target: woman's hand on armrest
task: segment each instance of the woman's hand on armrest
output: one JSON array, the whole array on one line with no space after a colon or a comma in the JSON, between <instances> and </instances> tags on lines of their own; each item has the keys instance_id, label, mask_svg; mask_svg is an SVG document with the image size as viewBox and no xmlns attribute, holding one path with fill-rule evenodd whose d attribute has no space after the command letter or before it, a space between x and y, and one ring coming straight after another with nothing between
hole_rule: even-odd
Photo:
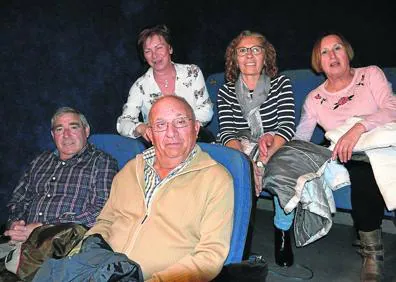
<instances>
[{"instance_id":1,"label":"woman's hand on armrest","mask_svg":"<svg viewBox=\"0 0 396 282\"><path fill-rule=\"evenodd\" d=\"M353 150L361 135L365 132L366 132L366 129L364 125L360 123L356 123L353 127L346 132L338 141L333 150L332 157L333 160L337 159L337 157L339 158L340 162L345 163L351 159Z\"/></svg>"}]
</instances>

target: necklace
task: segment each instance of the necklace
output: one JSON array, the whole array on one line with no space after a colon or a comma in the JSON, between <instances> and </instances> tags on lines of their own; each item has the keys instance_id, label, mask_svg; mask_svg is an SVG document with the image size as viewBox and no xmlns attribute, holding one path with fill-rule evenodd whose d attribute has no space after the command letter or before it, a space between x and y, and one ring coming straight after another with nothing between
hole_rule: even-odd
<instances>
[{"instance_id":1,"label":"necklace","mask_svg":"<svg viewBox=\"0 0 396 282\"><path fill-rule=\"evenodd\" d=\"M170 88L176 76L176 74L173 70L170 74L162 75L159 78L154 72L154 78L158 85L161 85L166 89ZM168 78L164 78L164 76L166 77Z\"/></svg>"}]
</instances>

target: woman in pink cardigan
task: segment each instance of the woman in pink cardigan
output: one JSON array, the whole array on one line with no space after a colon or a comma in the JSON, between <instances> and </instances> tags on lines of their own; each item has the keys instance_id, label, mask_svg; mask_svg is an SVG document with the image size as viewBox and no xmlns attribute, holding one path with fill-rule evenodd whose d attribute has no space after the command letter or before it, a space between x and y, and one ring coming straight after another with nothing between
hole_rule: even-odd
<instances>
[{"instance_id":1,"label":"woman in pink cardigan","mask_svg":"<svg viewBox=\"0 0 396 282\"><path fill-rule=\"evenodd\" d=\"M332 155L333 159L337 159L344 164L350 174L351 190L352 216L360 237L361 253L363 260L361 275L361 281L378 281L383 278L384 266L384 250L381 235L381 225L384 212L384 201L377 185L369 162L366 155L351 154L353 149L362 134L386 123L396 120L396 97L392 93L391 86L381 69L375 66L371 66L359 68L351 68L350 63L354 54L351 46L341 34L329 33L318 39L313 48L311 61L313 69L319 73L324 73L327 79L324 83L309 93L304 104L301 120L297 128L296 138L309 141L316 125L319 124L326 131L334 129L341 125L349 118L355 116L363 119L357 123L339 139L334 148Z\"/></svg>"}]
</instances>

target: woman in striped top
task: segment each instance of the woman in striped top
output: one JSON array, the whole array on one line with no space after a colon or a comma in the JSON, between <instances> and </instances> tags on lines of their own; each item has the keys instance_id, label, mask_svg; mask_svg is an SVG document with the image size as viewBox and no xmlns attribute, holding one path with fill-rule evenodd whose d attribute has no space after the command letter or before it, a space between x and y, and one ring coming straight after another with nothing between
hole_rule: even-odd
<instances>
[{"instance_id":1,"label":"woman in striped top","mask_svg":"<svg viewBox=\"0 0 396 282\"><path fill-rule=\"evenodd\" d=\"M294 98L290 80L283 75L277 75L276 52L272 44L261 34L249 31L243 31L228 45L226 52L226 67L225 74L227 81L219 90L217 98L220 130L217 137L218 141L224 145L246 153L253 161L256 195L259 196L262 186L263 167L280 147L294 136L295 128ZM289 229L293 220L294 214L285 215L277 199L275 199L275 258L278 265L289 266L293 263L293 255L291 247Z\"/></svg>"}]
</instances>

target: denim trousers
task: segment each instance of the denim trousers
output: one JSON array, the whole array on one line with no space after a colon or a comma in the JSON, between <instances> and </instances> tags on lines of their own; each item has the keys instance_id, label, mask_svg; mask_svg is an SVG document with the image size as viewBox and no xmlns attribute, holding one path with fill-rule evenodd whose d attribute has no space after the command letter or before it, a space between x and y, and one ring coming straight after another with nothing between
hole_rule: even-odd
<instances>
[{"instance_id":1,"label":"denim trousers","mask_svg":"<svg viewBox=\"0 0 396 282\"><path fill-rule=\"evenodd\" d=\"M275 208L274 221L275 228L285 231L289 230L293 223L294 215L294 209L291 213L287 214L286 214L280 205L279 200L277 196L274 196L273 199Z\"/></svg>"}]
</instances>

